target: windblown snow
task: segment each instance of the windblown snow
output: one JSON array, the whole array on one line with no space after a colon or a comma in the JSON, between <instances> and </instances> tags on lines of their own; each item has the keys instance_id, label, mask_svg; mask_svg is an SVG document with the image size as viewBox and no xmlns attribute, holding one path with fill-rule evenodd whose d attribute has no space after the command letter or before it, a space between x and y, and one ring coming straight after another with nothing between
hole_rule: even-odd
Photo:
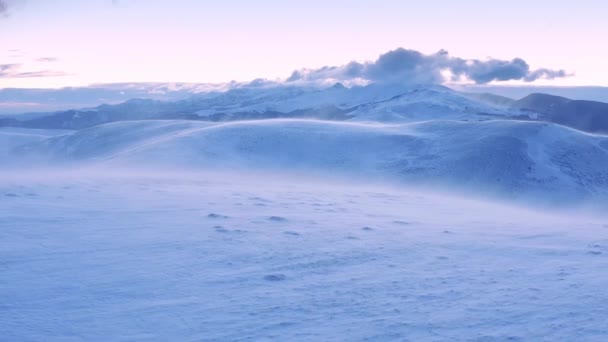
<instances>
[{"instance_id":1,"label":"windblown snow","mask_svg":"<svg viewBox=\"0 0 608 342\"><path fill-rule=\"evenodd\" d=\"M470 340L485 341L574 340L601 341L608 333L607 278L603 271L608 265L608 222L604 219L544 213L464 199L379 186L284 179L280 176L261 178L232 174L155 174L81 170L74 173L38 175L3 175L0 185L0 259L2 263L0 334L8 341L37 340L316 340L441 341Z\"/></svg>"},{"instance_id":2,"label":"windblown snow","mask_svg":"<svg viewBox=\"0 0 608 342\"><path fill-rule=\"evenodd\" d=\"M339 85L320 91L299 88L237 91L203 96L174 104L133 101L121 106L67 112L36 119L31 128L0 128L0 336L8 341L51 340L188 340L221 341L262 340L313 341L536 341L540 340L603 341L608 335L607 304L608 222L604 213L608 200L608 137L537 120L533 115L483 103L439 87L389 90L377 87L348 89ZM183 108L195 119L178 119Z\"/></svg>"},{"instance_id":3,"label":"windblown snow","mask_svg":"<svg viewBox=\"0 0 608 342\"><path fill-rule=\"evenodd\" d=\"M31 129L7 127L0 127L0 162L6 165L11 162L10 157L13 150L18 147L30 143L44 140L57 135L63 135L69 133L67 130Z\"/></svg>"},{"instance_id":4,"label":"windblown snow","mask_svg":"<svg viewBox=\"0 0 608 342\"><path fill-rule=\"evenodd\" d=\"M605 146L607 138L588 134L553 124L526 121L498 120L471 122L434 120L407 124L359 123L283 119L224 123L214 123L190 121L129 121L102 125L23 146L15 152L36 160L43 159L52 165L78 162L101 163L105 165L136 166L146 165L153 168L212 169L235 169L284 172L364 178L471 191L482 195L554 203L596 202L608 200L608 151Z\"/></svg>"}]
</instances>

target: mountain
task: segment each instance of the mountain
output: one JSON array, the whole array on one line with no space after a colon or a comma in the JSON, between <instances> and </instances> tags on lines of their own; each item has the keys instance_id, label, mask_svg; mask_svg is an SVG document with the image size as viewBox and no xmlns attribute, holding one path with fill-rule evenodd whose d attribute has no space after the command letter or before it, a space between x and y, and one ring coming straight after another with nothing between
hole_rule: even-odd
<instances>
[{"instance_id":1,"label":"mountain","mask_svg":"<svg viewBox=\"0 0 608 342\"><path fill-rule=\"evenodd\" d=\"M552 122L588 132L597 133L608 133L608 103L580 100L572 100L567 98L556 96L536 93L525 97L515 102L512 107L517 109L535 112L541 114L541 119L545 121Z\"/></svg>"},{"instance_id":2,"label":"mountain","mask_svg":"<svg viewBox=\"0 0 608 342\"><path fill-rule=\"evenodd\" d=\"M224 92L213 92L198 94L187 99L173 102L139 99L133 99L117 105L104 105L87 109L62 111L23 119L16 117L4 120L0 125L34 128L71 129L82 129L105 123L130 120L169 119L184 119L216 122L281 118L306 118L342 121L346 120L365 121L408 122L433 119L484 120L494 117L522 119L530 119L529 113L475 99L443 86L423 86L371 85L348 88L338 83L331 87L320 89L312 87L278 86L261 88L251 87L237 88Z\"/></svg>"},{"instance_id":3,"label":"mountain","mask_svg":"<svg viewBox=\"0 0 608 342\"><path fill-rule=\"evenodd\" d=\"M171 112L175 105L170 102L165 102L154 100L132 99L123 103L115 105L103 105L93 108L55 112L47 115L39 115L33 118L24 120L12 119L14 125L14 120L18 120L18 127L53 129L82 129L104 123L129 120L138 120L158 118Z\"/></svg>"},{"instance_id":4,"label":"mountain","mask_svg":"<svg viewBox=\"0 0 608 342\"><path fill-rule=\"evenodd\" d=\"M168 101L175 101L187 98L198 92L221 88L222 85L178 83L116 83L114 84L100 84L82 87L69 87L54 89L16 88L6 88L0 89L0 111L0 115L22 116L24 111L29 111L32 115L45 112L62 111L78 108L91 108L104 103L109 104L118 104L134 98L141 98Z\"/></svg>"},{"instance_id":5,"label":"mountain","mask_svg":"<svg viewBox=\"0 0 608 342\"><path fill-rule=\"evenodd\" d=\"M608 87L594 86L562 86L516 85L518 86L510 85L471 84L467 85L449 85L457 90L469 93L489 93L513 99L520 99L531 94L540 93L563 97L570 99L595 101L600 102L608 102Z\"/></svg>"},{"instance_id":6,"label":"mountain","mask_svg":"<svg viewBox=\"0 0 608 342\"><path fill-rule=\"evenodd\" d=\"M438 86L427 86L404 90L399 94L386 99L363 104L356 107L350 114L354 116L353 120L360 121L403 122L413 122L439 119L446 120L483 121L493 118L508 119L520 119L523 115L527 119L532 119L520 111L490 104L471 98L446 87Z\"/></svg>"},{"instance_id":7,"label":"mountain","mask_svg":"<svg viewBox=\"0 0 608 342\"><path fill-rule=\"evenodd\" d=\"M441 85L418 85L372 84L347 88L339 82L332 86L324 88L276 84L261 86L244 85L225 91L211 91L199 93L179 101L164 101L148 99L132 99L119 104L46 113L0 117L0 127L18 127L42 129L59 129L78 130L106 123L133 120L187 120L219 122L284 118L301 118L340 121L365 121L395 123L415 122L438 119L443 120L477 121L500 119L551 122L592 133L608 133L608 104L594 101L572 100L564 97L535 93L518 100L487 93L463 93Z\"/></svg>"}]
</instances>

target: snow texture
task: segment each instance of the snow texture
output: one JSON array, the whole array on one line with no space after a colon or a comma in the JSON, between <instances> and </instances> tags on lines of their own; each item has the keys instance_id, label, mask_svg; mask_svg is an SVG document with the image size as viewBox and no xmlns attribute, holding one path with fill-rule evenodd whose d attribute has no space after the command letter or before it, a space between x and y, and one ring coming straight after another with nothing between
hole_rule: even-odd
<instances>
[{"instance_id":1,"label":"snow texture","mask_svg":"<svg viewBox=\"0 0 608 342\"><path fill-rule=\"evenodd\" d=\"M385 341L603 341L608 334L608 301L606 269L608 265L608 220L586 216L547 213L401 188L335 182L330 184L278 177L254 178L241 175L128 173L79 171L55 173L3 174L0 180L0 253L3 280L0 284L0 334L5 341L98 340L198 340L207 341L250 340L327 341L362 340Z\"/></svg>"}]
</instances>

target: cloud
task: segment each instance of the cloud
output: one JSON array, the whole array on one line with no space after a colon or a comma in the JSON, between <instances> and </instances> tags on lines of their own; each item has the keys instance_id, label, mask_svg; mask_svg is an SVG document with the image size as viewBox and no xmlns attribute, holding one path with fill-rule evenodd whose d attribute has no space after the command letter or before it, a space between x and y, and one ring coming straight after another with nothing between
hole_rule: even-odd
<instances>
[{"instance_id":1,"label":"cloud","mask_svg":"<svg viewBox=\"0 0 608 342\"><path fill-rule=\"evenodd\" d=\"M0 64L0 77L4 76L16 71L19 67L21 65L17 64Z\"/></svg>"},{"instance_id":2,"label":"cloud","mask_svg":"<svg viewBox=\"0 0 608 342\"><path fill-rule=\"evenodd\" d=\"M57 77L66 76L70 74L63 72L59 71L45 70L41 70L43 71L23 72L17 73L9 76L12 78L27 78L48 77Z\"/></svg>"},{"instance_id":3,"label":"cloud","mask_svg":"<svg viewBox=\"0 0 608 342\"><path fill-rule=\"evenodd\" d=\"M0 64L0 78L26 78L49 77L57 77L66 76L70 74L64 72L58 71L49 70L29 71L24 72L20 71L22 64Z\"/></svg>"},{"instance_id":4,"label":"cloud","mask_svg":"<svg viewBox=\"0 0 608 342\"><path fill-rule=\"evenodd\" d=\"M5 0L0 0L0 18L9 16L8 15L8 6Z\"/></svg>"},{"instance_id":5,"label":"cloud","mask_svg":"<svg viewBox=\"0 0 608 342\"><path fill-rule=\"evenodd\" d=\"M17 9L21 8L25 4L27 0L0 0L0 19L4 19L7 18L14 13Z\"/></svg>"},{"instance_id":6,"label":"cloud","mask_svg":"<svg viewBox=\"0 0 608 342\"><path fill-rule=\"evenodd\" d=\"M563 70L552 70L543 68L534 71L530 73L526 76L525 80L529 82L533 81L540 78L549 79L549 80L557 78L561 78L571 76L571 75L567 73Z\"/></svg>"},{"instance_id":7,"label":"cloud","mask_svg":"<svg viewBox=\"0 0 608 342\"><path fill-rule=\"evenodd\" d=\"M376 61L362 63L354 61L342 66L327 66L317 69L303 69L294 71L286 82L322 82L345 81L363 81L379 83L402 83L437 84L451 81L470 80L480 85L494 81L522 80L528 82L532 82L538 79L551 79L569 76L564 70L552 70L544 68L532 70L526 61L520 58L509 60L487 59L489 60L464 59L450 56L448 52L444 50L429 55L413 50L399 48L380 55ZM446 70L451 76L445 77Z\"/></svg>"},{"instance_id":8,"label":"cloud","mask_svg":"<svg viewBox=\"0 0 608 342\"><path fill-rule=\"evenodd\" d=\"M53 62L57 62L58 60L58 58L52 57L42 57L35 60L38 62L46 62L50 63Z\"/></svg>"},{"instance_id":9,"label":"cloud","mask_svg":"<svg viewBox=\"0 0 608 342\"><path fill-rule=\"evenodd\" d=\"M113 6L118 7L125 7L130 5L134 3L134 0L112 0L111 2Z\"/></svg>"}]
</instances>

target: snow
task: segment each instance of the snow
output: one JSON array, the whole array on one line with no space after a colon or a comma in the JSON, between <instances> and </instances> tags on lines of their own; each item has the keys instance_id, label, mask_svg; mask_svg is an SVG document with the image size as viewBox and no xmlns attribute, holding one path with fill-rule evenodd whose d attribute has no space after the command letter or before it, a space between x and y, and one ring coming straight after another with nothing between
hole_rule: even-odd
<instances>
[{"instance_id":1,"label":"snow","mask_svg":"<svg viewBox=\"0 0 608 342\"><path fill-rule=\"evenodd\" d=\"M423 121L431 119L454 119L485 120L496 117L501 118L523 115L521 111L492 105L474 99L445 87L424 85L393 86L372 84L367 86L350 88L335 86L324 89L312 89L297 87L251 88L235 89L215 97L206 97L195 103L195 107L203 107L195 113L205 118L214 114L239 113L260 113L271 111L286 113L306 109L316 109L332 106L350 111L354 121L410 122ZM193 106L193 102L184 102L185 107Z\"/></svg>"},{"instance_id":2,"label":"snow","mask_svg":"<svg viewBox=\"0 0 608 342\"><path fill-rule=\"evenodd\" d=\"M25 146L17 151L19 155L35 159L51 157L47 164L101 163L105 165L134 166L146 165L150 168L220 169L281 172L355 177L362 181L385 180L465 191L479 195L553 205L594 205L601 209L608 199L608 151L605 147L606 137L591 135L553 124L526 121L498 120L475 122L437 120L405 124L367 123L280 119L223 123L170 120L160 121L129 121L102 125Z\"/></svg>"},{"instance_id":3,"label":"snow","mask_svg":"<svg viewBox=\"0 0 608 342\"><path fill-rule=\"evenodd\" d=\"M414 191L406 187L287 177L278 175L248 176L245 172L217 174L197 171L173 174L101 168L0 174L0 257L3 279L0 283L0 333L6 341L43 340L283 340L516 341L544 340L603 341L608 333L608 298L606 269L608 265L608 222L606 218L571 212L546 212L436 193Z\"/></svg>"},{"instance_id":4,"label":"snow","mask_svg":"<svg viewBox=\"0 0 608 342\"><path fill-rule=\"evenodd\" d=\"M26 144L44 140L54 136L68 134L71 131L65 130L32 129L9 127L0 127L0 161L7 158L12 150L17 147Z\"/></svg>"},{"instance_id":5,"label":"snow","mask_svg":"<svg viewBox=\"0 0 608 342\"><path fill-rule=\"evenodd\" d=\"M91 126L110 118L82 116L87 128L75 131L0 128L0 334L7 341L99 340L204 341L282 340L289 341L604 341L608 335L608 276L602 271L608 267L608 138L549 123L518 120L520 113L477 101L440 86L420 87L377 86L345 88L338 85L327 89L292 87L234 89L224 93L209 93L171 104L137 100L115 107L101 107L97 114L123 121ZM352 120L342 121L287 119L210 122L167 119L166 110L173 114L256 113L322 108L329 105L351 110ZM59 114L57 127L68 127ZM166 120L134 120L159 117Z\"/></svg>"},{"instance_id":6,"label":"snow","mask_svg":"<svg viewBox=\"0 0 608 342\"><path fill-rule=\"evenodd\" d=\"M521 114L512 110L477 101L448 89L434 89L426 87L408 90L387 100L364 104L351 113L356 117L352 120L361 121L402 122L411 122L426 121L435 119L448 120L471 120L478 121L493 118L502 119Z\"/></svg>"}]
</instances>

